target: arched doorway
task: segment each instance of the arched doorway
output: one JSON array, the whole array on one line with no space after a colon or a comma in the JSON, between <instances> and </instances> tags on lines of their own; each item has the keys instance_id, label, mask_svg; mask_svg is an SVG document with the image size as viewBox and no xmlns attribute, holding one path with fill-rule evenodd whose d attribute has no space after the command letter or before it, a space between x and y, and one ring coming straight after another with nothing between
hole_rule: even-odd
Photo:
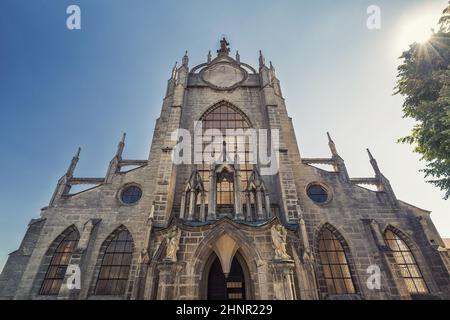
<instances>
[{"instance_id":1,"label":"arched doorway","mask_svg":"<svg viewBox=\"0 0 450 320\"><path fill-rule=\"evenodd\" d=\"M246 298L245 277L243 269L236 256L233 259L231 266L230 272L227 277L223 273L221 264L219 258L215 255L215 257L209 270L208 278L207 299L210 300L245 300Z\"/></svg>"}]
</instances>

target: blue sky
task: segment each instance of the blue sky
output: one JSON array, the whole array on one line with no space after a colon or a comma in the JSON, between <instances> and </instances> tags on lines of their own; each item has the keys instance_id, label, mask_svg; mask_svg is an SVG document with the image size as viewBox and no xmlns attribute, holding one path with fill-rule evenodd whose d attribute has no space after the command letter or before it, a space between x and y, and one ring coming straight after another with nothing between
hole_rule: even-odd
<instances>
[{"instance_id":1,"label":"blue sky","mask_svg":"<svg viewBox=\"0 0 450 320\"><path fill-rule=\"evenodd\" d=\"M419 170L424 166L410 146L397 144L396 139L407 134L414 122L401 118L402 97L392 95L400 52L423 30L429 30L445 6L447 0L410 0L232 1L194 1L94 0L85 1L41 0L0 0L0 181L0 268L5 263L7 254L18 247L30 219L39 217L40 208L47 205L58 179L65 171L77 147L83 148L76 174L82 176L103 176L122 132L127 131L126 157L143 159L147 158L155 121L159 114L167 80L174 62L180 60L185 50L189 50L191 67L205 61L208 50L216 50L221 35L227 35L233 54L238 48L242 60L256 66L259 48L276 68L290 114L293 118L302 157L325 156L329 154L325 132L330 131L347 166L351 176L373 176L365 151L368 146L376 158L382 171L389 179L398 197L417 206L433 211L432 217L442 237L450 237L450 202L442 200L443 193L425 182ZM66 7L75 3L81 7L81 30L69 31L66 27ZM381 8L381 30L367 30L367 6L375 4Z\"/></svg>"}]
</instances>

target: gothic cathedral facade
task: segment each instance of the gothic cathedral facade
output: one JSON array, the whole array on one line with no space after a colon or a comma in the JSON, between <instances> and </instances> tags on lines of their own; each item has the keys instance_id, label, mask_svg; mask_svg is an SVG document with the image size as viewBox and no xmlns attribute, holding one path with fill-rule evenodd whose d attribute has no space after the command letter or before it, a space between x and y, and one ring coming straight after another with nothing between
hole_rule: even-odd
<instances>
[{"instance_id":1,"label":"gothic cathedral facade","mask_svg":"<svg viewBox=\"0 0 450 320\"><path fill-rule=\"evenodd\" d=\"M174 67L155 129L148 160L122 159L125 137L121 139L104 178L78 177L74 174L80 151L74 156L68 170L59 181L49 205L42 209L40 218L31 220L19 249L11 253L0 277L0 298L5 299L353 299L450 299L449 254L430 217L430 212L399 200L369 151L369 159L374 171L374 177L351 178L332 138L328 135L331 156L327 158L303 158L299 151L293 127L274 67L260 53L258 70L241 61L238 53L232 57L226 40L222 39L217 55L208 54L207 61L190 69L186 52L179 67ZM270 160L276 162L276 171L268 174L259 157L253 158L247 140L224 135L219 147L223 147L223 153L213 162L198 161L175 163L174 157L180 142L178 133L182 129L194 136L200 122L200 133L208 129L246 131L254 129L268 133ZM204 144L195 142L182 153L194 157ZM79 192L71 192L71 186L84 184L96 186ZM362 185L375 186L371 190ZM229 157L228 150L236 151Z\"/></svg>"}]
</instances>

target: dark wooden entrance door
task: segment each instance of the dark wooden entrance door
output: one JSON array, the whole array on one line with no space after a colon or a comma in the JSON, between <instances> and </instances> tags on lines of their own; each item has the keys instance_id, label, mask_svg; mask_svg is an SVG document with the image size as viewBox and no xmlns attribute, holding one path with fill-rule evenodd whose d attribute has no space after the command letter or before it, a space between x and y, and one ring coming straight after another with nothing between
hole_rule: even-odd
<instances>
[{"instance_id":1,"label":"dark wooden entrance door","mask_svg":"<svg viewBox=\"0 0 450 320\"><path fill-rule=\"evenodd\" d=\"M245 283L244 274L241 266L235 256L232 262L230 273L226 279L218 257L217 256L211 266L208 278L208 300L245 300Z\"/></svg>"}]
</instances>

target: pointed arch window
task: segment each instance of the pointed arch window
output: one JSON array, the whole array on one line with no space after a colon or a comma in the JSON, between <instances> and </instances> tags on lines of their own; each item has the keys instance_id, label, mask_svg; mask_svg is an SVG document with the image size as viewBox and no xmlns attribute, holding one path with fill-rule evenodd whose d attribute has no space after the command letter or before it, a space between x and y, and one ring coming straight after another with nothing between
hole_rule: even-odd
<instances>
[{"instance_id":1,"label":"pointed arch window","mask_svg":"<svg viewBox=\"0 0 450 320\"><path fill-rule=\"evenodd\" d=\"M224 102L213 107L204 114L201 119L204 132L209 129L219 129L223 135L227 150L236 150L240 160L240 169L242 194L241 195L242 203L245 203L245 191L247 187L249 178L252 172L253 167L249 140L247 135L226 137L225 136L227 129L243 129L244 131L251 128L251 124L245 115L229 103ZM207 194L210 187L210 164L206 163L202 163L199 167L199 172L202 178ZM224 199L228 199L229 191L229 184L224 186L220 185L217 196L217 200L221 199L223 194ZM203 152L204 148L212 142L204 141L204 144L199 152Z\"/></svg>"},{"instance_id":2,"label":"pointed arch window","mask_svg":"<svg viewBox=\"0 0 450 320\"><path fill-rule=\"evenodd\" d=\"M323 273L329 294L353 294L356 292L354 284L352 279L348 262L344 249L340 241L333 233L329 227L325 227L322 231L319 237L319 252L321 265L323 269Z\"/></svg>"},{"instance_id":3,"label":"pointed arch window","mask_svg":"<svg viewBox=\"0 0 450 320\"><path fill-rule=\"evenodd\" d=\"M233 174L227 171L228 170L224 170L218 174L216 187L217 207L219 210L222 209L233 208L234 202L234 179Z\"/></svg>"},{"instance_id":4,"label":"pointed arch window","mask_svg":"<svg viewBox=\"0 0 450 320\"><path fill-rule=\"evenodd\" d=\"M40 295L58 295L62 284L64 280L65 274L71 258L73 252L77 245L79 238L79 233L73 228L70 232L63 236L63 237L56 248L53 254L51 259L50 264L45 275L44 280L39 291Z\"/></svg>"},{"instance_id":5,"label":"pointed arch window","mask_svg":"<svg viewBox=\"0 0 450 320\"><path fill-rule=\"evenodd\" d=\"M246 219L252 221L260 219L268 219L271 217L269 196L264 182L261 177L259 172L257 168L254 168L249 178L247 186L245 190L246 194L246 202L243 203L244 210L246 213Z\"/></svg>"},{"instance_id":6,"label":"pointed arch window","mask_svg":"<svg viewBox=\"0 0 450 320\"><path fill-rule=\"evenodd\" d=\"M133 240L129 231L125 229L117 231L117 232L106 248L100 268L95 291L95 294L100 295L122 295L125 293L130 271L133 249Z\"/></svg>"},{"instance_id":7,"label":"pointed arch window","mask_svg":"<svg viewBox=\"0 0 450 320\"><path fill-rule=\"evenodd\" d=\"M205 211L207 208L205 201L206 199L205 192L205 188L201 177L197 169L192 172L192 173L188 183L182 196L180 218L185 219L201 220L202 222L205 218Z\"/></svg>"},{"instance_id":8,"label":"pointed arch window","mask_svg":"<svg viewBox=\"0 0 450 320\"><path fill-rule=\"evenodd\" d=\"M410 249L403 239L396 233L388 228L384 234L385 241L392 252L396 263L400 270L401 276L405 281L408 291L413 294L425 294L429 292L429 291L423 277L415 258Z\"/></svg>"}]
</instances>

